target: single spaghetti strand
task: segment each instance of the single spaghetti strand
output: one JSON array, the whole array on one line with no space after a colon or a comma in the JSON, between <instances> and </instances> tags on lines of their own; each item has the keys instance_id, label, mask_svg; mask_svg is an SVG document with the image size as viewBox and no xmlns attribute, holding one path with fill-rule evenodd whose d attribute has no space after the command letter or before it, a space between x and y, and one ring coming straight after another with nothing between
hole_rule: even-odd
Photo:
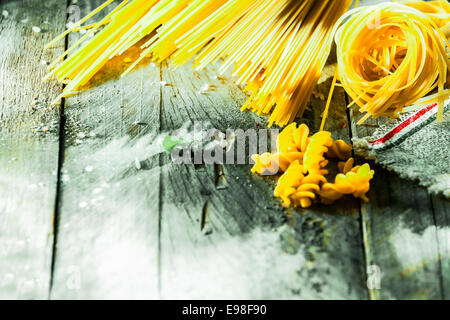
<instances>
[{"instance_id":1,"label":"single spaghetti strand","mask_svg":"<svg viewBox=\"0 0 450 320\"><path fill-rule=\"evenodd\" d=\"M337 69L333 78L331 87L327 101L324 113L322 119L321 125L320 127L320 131L323 131L325 126L325 124L328 114L332 99L332 98L336 84L337 78L337 74L338 76Z\"/></svg>"}]
</instances>

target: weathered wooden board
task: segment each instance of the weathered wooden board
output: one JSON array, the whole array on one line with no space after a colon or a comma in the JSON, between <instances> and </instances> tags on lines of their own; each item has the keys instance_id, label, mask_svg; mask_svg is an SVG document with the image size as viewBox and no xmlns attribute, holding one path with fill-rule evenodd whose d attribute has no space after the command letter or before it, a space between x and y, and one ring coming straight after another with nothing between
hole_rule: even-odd
<instances>
[{"instance_id":1,"label":"weathered wooden board","mask_svg":"<svg viewBox=\"0 0 450 320\"><path fill-rule=\"evenodd\" d=\"M165 158L162 174L161 243L161 290L163 298L220 298L259 299L366 298L364 260L362 247L357 203L351 200L333 208L325 207L287 212L283 210L273 196L273 182L250 173L251 166L227 164L223 166L201 165L184 166L171 163ZM187 65L173 72L163 68L162 79L169 84L162 91L161 130L173 130L182 127L186 122L207 121L215 128L223 132L227 130L257 128L256 122L264 126L266 121L252 114L239 112L239 107L245 100L245 96L232 82L229 75L222 82L214 79L214 68L194 74ZM307 114L312 128L318 128L320 114L325 102L314 98L314 111ZM336 110L346 105L341 91L335 99ZM344 107L344 123L338 122L336 132L348 132ZM198 92L206 85L213 85L213 89L204 94Z\"/></svg>"},{"instance_id":2,"label":"weathered wooden board","mask_svg":"<svg viewBox=\"0 0 450 320\"><path fill-rule=\"evenodd\" d=\"M64 43L48 53L43 51L43 45L64 30L66 3L54 0L42 2L32 1L1 1L0 6L0 171L0 299L43 299L48 296L52 255L53 231L52 224L56 193L59 142L59 107L50 107L49 103L59 92L60 86L53 83L42 83L41 79L46 74L46 67L40 61L49 61L57 54L62 52ZM40 32L33 31L32 26L40 26Z\"/></svg>"},{"instance_id":3,"label":"weathered wooden board","mask_svg":"<svg viewBox=\"0 0 450 320\"><path fill-rule=\"evenodd\" d=\"M39 63L62 52L64 41L43 56L41 47L64 27L67 4L72 7L70 13L84 15L104 1L98 0L64 2L53 0L43 4L30 1L1 3L0 10L8 10L9 17L0 16L0 87L0 298L46 298L50 289L53 299L82 298L180 298L285 299L450 298L449 201L429 194L421 188L377 167L368 205L346 198L332 207L319 205L307 210L283 210L273 195L273 180L250 174L250 165L181 165L173 163L161 146L161 136L199 121L223 132L227 129L264 129L265 119L239 110L246 97L227 74L224 79L216 79L214 66L194 74L189 65L174 71L145 62L125 78L118 78L126 66L124 57L115 59L102 70L82 93L64 101L62 118L58 108L48 108L48 103L60 89L55 83L40 83L45 67ZM370 128L349 126L343 90L337 88L326 129L334 132L334 137L349 140L351 136L364 136ZM57 225L54 272L51 280L53 231L52 224L57 189L60 118L63 125L63 153L57 209ZM325 101L314 97L303 119L314 130L318 129ZM328 66L317 96L326 96L334 66ZM36 24L43 31L35 34L30 28ZM199 92L206 84L214 85L205 92ZM68 39L69 45L77 39L76 34Z\"/></svg>"},{"instance_id":4,"label":"weathered wooden board","mask_svg":"<svg viewBox=\"0 0 450 320\"><path fill-rule=\"evenodd\" d=\"M444 272L449 263L448 243L449 239L446 211L450 202L441 198L431 198L425 189L417 186L415 182L402 179L380 167L374 166L376 174L369 194L370 202L361 204L361 210L364 240L364 246L367 263L368 280L371 298L392 299L436 299L445 298L445 288L449 288L449 281ZM376 121L368 121L362 126L355 125L360 115L354 108L350 113L352 120L352 134L356 137L363 137L369 135L380 124ZM381 0L361 0L360 5L367 5L382 2Z\"/></svg>"},{"instance_id":5,"label":"weathered wooden board","mask_svg":"<svg viewBox=\"0 0 450 320\"><path fill-rule=\"evenodd\" d=\"M446 239L448 232L445 227L441 230L439 237L436 225L434 207L430 196L426 189L418 186L415 182L399 178L395 173L391 173L380 167L370 164L375 167L376 174L369 193L370 203L362 203L361 208L366 254L369 272L375 286L371 292L371 298L392 299L443 299L443 281L449 281L444 279L441 264L448 261L441 261L440 241L445 251ZM361 115L353 109L351 113L353 120L352 131L355 137L366 137L379 125L378 120L368 120L365 125L359 126L355 124ZM445 219L445 200L437 201L439 219ZM443 256L448 258L448 252L444 252Z\"/></svg>"},{"instance_id":6,"label":"weathered wooden board","mask_svg":"<svg viewBox=\"0 0 450 320\"><path fill-rule=\"evenodd\" d=\"M440 267L442 298L446 300L450 300L450 200L441 196L432 195L432 202L436 227L438 248L439 249Z\"/></svg>"},{"instance_id":7,"label":"weathered wooden board","mask_svg":"<svg viewBox=\"0 0 450 320\"><path fill-rule=\"evenodd\" d=\"M436 239L436 227L434 223L432 207L429 195L425 189L415 186L411 182L395 177L376 166L376 177L369 195L371 202L362 206L363 220L367 234L366 251L371 252L369 265L376 266L373 272L381 271L381 288L377 295L384 299L441 299L440 281L439 250Z\"/></svg>"},{"instance_id":8,"label":"weathered wooden board","mask_svg":"<svg viewBox=\"0 0 450 320\"><path fill-rule=\"evenodd\" d=\"M139 67L125 78L118 78L126 65L122 57L111 61L80 95L67 99L65 106L65 152L62 170L62 181L54 279L51 298L64 299L158 298L157 286L159 181L160 174L158 156L153 140L159 129L160 91L159 87L160 75L159 68L152 66ZM103 2L99 1L77 1L81 15L85 15ZM70 36L69 44L74 42L78 35Z\"/></svg>"}]
</instances>

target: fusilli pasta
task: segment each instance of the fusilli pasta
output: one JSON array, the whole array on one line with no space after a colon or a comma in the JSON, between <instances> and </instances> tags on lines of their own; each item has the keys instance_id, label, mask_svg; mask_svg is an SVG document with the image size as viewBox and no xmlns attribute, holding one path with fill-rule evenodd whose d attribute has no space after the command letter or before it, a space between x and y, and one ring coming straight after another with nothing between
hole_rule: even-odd
<instances>
[{"instance_id":1,"label":"fusilli pasta","mask_svg":"<svg viewBox=\"0 0 450 320\"><path fill-rule=\"evenodd\" d=\"M304 124L299 127L294 123L286 128L280 133L277 143L277 153L273 154L269 153L251 156L255 163L252 173L276 175L279 171L284 172L279 178L274 192L275 196L281 198L284 206L291 206L306 208L311 206L316 199L320 197L320 201L325 204L331 204L345 195L352 195L365 201L369 200L366 195L370 188L370 180L374 177L374 172L368 164L354 167L355 160L351 157L352 147L341 140L333 140L330 132L320 131L309 138L309 128ZM326 157L339 159L344 161L338 163L338 167L341 173L336 176L334 183L328 183L326 178L328 161Z\"/></svg>"}]
</instances>

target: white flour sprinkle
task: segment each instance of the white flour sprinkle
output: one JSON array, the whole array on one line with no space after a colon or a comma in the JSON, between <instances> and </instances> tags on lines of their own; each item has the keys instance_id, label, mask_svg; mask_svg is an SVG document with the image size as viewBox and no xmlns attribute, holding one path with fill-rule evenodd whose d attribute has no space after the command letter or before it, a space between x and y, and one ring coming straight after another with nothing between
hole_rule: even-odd
<instances>
[{"instance_id":1,"label":"white flour sprinkle","mask_svg":"<svg viewBox=\"0 0 450 320\"><path fill-rule=\"evenodd\" d=\"M141 164L138 158L136 158L135 161L135 165L138 170L142 169L141 168Z\"/></svg>"},{"instance_id":2,"label":"white flour sprinkle","mask_svg":"<svg viewBox=\"0 0 450 320\"><path fill-rule=\"evenodd\" d=\"M88 203L83 201L84 202L80 202L79 205L80 208L84 208L88 206Z\"/></svg>"},{"instance_id":3,"label":"white flour sprinkle","mask_svg":"<svg viewBox=\"0 0 450 320\"><path fill-rule=\"evenodd\" d=\"M210 84L204 84L200 89L200 93L204 93L210 90L211 86Z\"/></svg>"}]
</instances>

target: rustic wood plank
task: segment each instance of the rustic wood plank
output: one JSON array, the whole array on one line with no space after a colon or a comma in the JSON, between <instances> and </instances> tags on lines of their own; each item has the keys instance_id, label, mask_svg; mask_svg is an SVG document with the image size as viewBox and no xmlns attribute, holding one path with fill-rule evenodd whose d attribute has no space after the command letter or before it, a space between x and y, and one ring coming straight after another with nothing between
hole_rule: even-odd
<instances>
[{"instance_id":1,"label":"rustic wood plank","mask_svg":"<svg viewBox=\"0 0 450 320\"><path fill-rule=\"evenodd\" d=\"M391 173L380 167L370 164L375 168L376 174L369 194L370 202L361 204L362 223L368 276L371 289L369 290L371 298L376 299L437 299L444 298L443 287L448 287L448 278L443 270L448 266L448 230L446 230L445 202L434 197L433 202L426 190L420 187L414 182L399 178L395 173ZM354 108L349 112L352 120L352 134L356 137L362 137L370 135L373 131L383 120L374 120L366 122L366 126L359 126L355 125L360 115ZM379 0L362 0L360 5L370 5L383 1ZM440 220L436 227L435 218ZM361 162L366 160L357 159Z\"/></svg>"},{"instance_id":2,"label":"rustic wood plank","mask_svg":"<svg viewBox=\"0 0 450 320\"><path fill-rule=\"evenodd\" d=\"M162 175L161 242L161 292L163 298L211 298L266 299L283 298L289 299L308 298L366 298L364 264L357 203L351 200L334 207L316 207L310 210L299 210L292 213L291 219L273 197L273 182L251 174L249 165L199 166L173 164L165 157ZM163 70L163 80L170 85L163 88L162 99L161 128L166 131L180 128L187 121L209 121L217 130L260 128L266 124L265 120L250 113L240 113L239 108L246 96L232 83L229 75L222 81L214 80L215 68L211 67L206 71L193 74L188 65L176 71ZM318 128L325 101L314 99L313 108L306 121L314 128ZM333 114L329 117L343 119L345 123L329 121L330 129L347 134L345 109L343 118ZM343 91L337 90L335 107L345 107ZM213 84L215 89L203 95L198 92L206 84ZM330 80L320 90L329 84Z\"/></svg>"},{"instance_id":3,"label":"rustic wood plank","mask_svg":"<svg viewBox=\"0 0 450 320\"><path fill-rule=\"evenodd\" d=\"M52 222L55 203L57 176L59 140L59 108L50 106L51 100L56 96L60 86L53 83L42 83L41 79L46 74L46 67L40 61L49 61L63 51L63 44L50 52L43 52L43 46L63 30L65 22L65 3L55 0L43 2L34 1L1 1L0 6L0 170L0 299L45 299L48 295L52 254L53 229ZM40 32L33 32L33 26L40 28Z\"/></svg>"},{"instance_id":4,"label":"rustic wood plank","mask_svg":"<svg viewBox=\"0 0 450 320\"><path fill-rule=\"evenodd\" d=\"M66 100L65 155L62 171L62 181L59 224L59 231L57 241L55 271L52 298L65 299L158 298L157 288L159 180L160 173L158 155L153 141L159 130L160 91L159 87L160 73L159 68L147 63L142 65L123 79L118 79L126 65L123 58L137 56L137 50L133 49L124 56L114 59L93 79L87 89L79 95ZM90 1L77 1L83 16L103 2L102 0ZM78 35L70 36L70 43L74 42Z\"/></svg>"},{"instance_id":5,"label":"rustic wood plank","mask_svg":"<svg viewBox=\"0 0 450 320\"><path fill-rule=\"evenodd\" d=\"M370 291L372 299L443 299L442 288L442 276L438 238L431 198L426 189L418 186L415 182L403 179L381 167L372 163L376 173L368 195L370 199L370 203L362 203L361 208L367 267L374 280L380 280L381 289L374 288ZM362 127L355 124L362 115L353 107L349 112L352 120L352 132L355 137L361 138L370 135L376 127L382 123L383 119L369 120ZM365 159L358 159L359 162L365 162Z\"/></svg>"},{"instance_id":6,"label":"rustic wood plank","mask_svg":"<svg viewBox=\"0 0 450 320\"><path fill-rule=\"evenodd\" d=\"M167 155L160 155L159 142L155 139L161 125L163 132L178 129L187 121L206 120L217 129L264 127L264 119L240 112L239 107L246 97L229 81L213 79L214 69L195 75L186 67L174 72L163 71L163 80L170 84L160 89L160 69L145 64L124 79L118 79L124 60L116 59L91 83L92 87L79 96L68 99L65 111L65 159L62 174L62 187L53 292L53 298L324 298L365 298L365 267L379 267L381 272L381 290L370 290L371 298L448 298L449 286L448 200L429 196L425 191L378 168L370 196L372 202L361 207L367 266L364 262L357 202L344 200L336 206L293 211L287 216L272 195L272 181L249 174L249 166L181 166L171 163ZM0 145L0 195L0 241L5 243L0 262L0 297L42 298L47 296L50 270L52 235L51 223L56 184L59 110L46 108L47 102L56 95L57 84L40 84L32 74L43 75L44 67L39 68L43 44L63 28L65 4L48 1L43 5L30 1L1 3L11 15L1 18L0 37L7 40L0 55L1 74ZM337 137L348 139L342 92L338 89L328 127ZM312 128L317 128L324 102L314 98L305 120ZM85 0L78 3L83 15L102 2ZM215 83L216 89L206 94L197 94L204 83ZM43 58L48 61L62 49L62 44ZM35 34L30 31L31 25L40 25L44 32ZM330 80L318 90L325 95ZM37 106L32 103L35 92L39 92ZM30 221L30 215L37 207L42 208ZM42 28L44 17L53 23ZM24 72L17 72L18 65L24 65ZM360 135L363 130L354 128L353 133ZM368 271L370 281L376 268ZM22 41L24 36L36 41Z\"/></svg>"},{"instance_id":7,"label":"rustic wood plank","mask_svg":"<svg viewBox=\"0 0 450 320\"><path fill-rule=\"evenodd\" d=\"M437 196L433 194L432 201L434 215L437 231L437 239L439 251L440 263L441 286L442 294L442 298L446 300L450 300L450 200L441 195Z\"/></svg>"},{"instance_id":8,"label":"rustic wood plank","mask_svg":"<svg viewBox=\"0 0 450 320\"><path fill-rule=\"evenodd\" d=\"M368 266L377 266L381 272L381 290L374 290L374 296L383 299L441 299L440 281L439 250L436 240L436 227L434 223L432 207L429 195L425 189L415 186L412 182L401 179L379 167L375 167L376 177L372 185L372 190L369 194L370 203L362 205L362 212L368 255Z\"/></svg>"}]
</instances>

